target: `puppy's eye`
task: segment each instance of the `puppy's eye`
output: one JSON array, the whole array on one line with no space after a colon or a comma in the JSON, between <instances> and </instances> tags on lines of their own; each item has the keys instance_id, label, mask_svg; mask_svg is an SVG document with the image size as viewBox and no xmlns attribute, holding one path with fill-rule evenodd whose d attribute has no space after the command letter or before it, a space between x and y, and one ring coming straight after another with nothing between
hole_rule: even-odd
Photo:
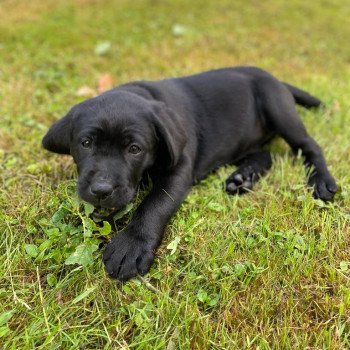
<instances>
[{"instance_id":1,"label":"puppy's eye","mask_svg":"<svg viewBox=\"0 0 350 350\"><path fill-rule=\"evenodd\" d=\"M90 148L92 144L92 140L88 138L86 139L84 139L81 143L84 148Z\"/></svg>"},{"instance_id":2,"label":"puppy's eye","mask_svg":"<svg viewBox=\"0 0 350 350\"><path fill-rule=\"evenodd\" d=\"M141 148L139 146L135 145L131 145L129 149L129 153L133 154L137 154L141 152Z\"/></svg>"}]
</instances>

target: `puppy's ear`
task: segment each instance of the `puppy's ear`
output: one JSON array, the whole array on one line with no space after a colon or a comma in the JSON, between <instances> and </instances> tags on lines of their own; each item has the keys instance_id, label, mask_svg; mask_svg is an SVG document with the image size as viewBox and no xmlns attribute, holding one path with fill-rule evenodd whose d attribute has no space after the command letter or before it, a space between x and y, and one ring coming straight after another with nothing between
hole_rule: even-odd
<instances>
[{"instance_id":1,"label":"puppy's ear","mask_svg":"<svg viewBox=\"0 0 350 350\"><path fill-rule=\"evenodd\" d=\"M53 124L50 128L47 133L42 140L42 144L44 148L52 152L63 154L70 154L70 140L71 130L72 112L69 112L67 115L53 123Z\"/></svg>"},{"instance_id":2,"label":"puppy's ear","mask_svg":"<svg viewBox=\"0 0 350 350\"><path fill-rule=\"evenodd\" d=\"M178 114L177 114L163 103L156 103L153 107L154 112L153 115L153 122L155 126L157 136L159 137L161 143L159 146L160 157L166 164L169 168L174 167L178 162L187 141L187 136L186 131L183 125L183 122Z\"/></svg>"}]
</instances>

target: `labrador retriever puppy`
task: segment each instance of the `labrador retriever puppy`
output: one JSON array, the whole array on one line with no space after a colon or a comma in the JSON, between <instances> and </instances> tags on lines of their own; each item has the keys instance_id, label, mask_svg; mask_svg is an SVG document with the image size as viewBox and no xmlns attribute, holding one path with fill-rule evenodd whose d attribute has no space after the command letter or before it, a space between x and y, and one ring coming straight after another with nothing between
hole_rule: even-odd
<instances>
[{"instance_id":1,"label":"labrador retriever puppy","mask_svg":"<svg viewBox=\"0 0 350 350\"><path fill-rule=\"evenodd\" d=\"M308 183L313 189L313 196L326 201L332 199L337 189L335 181L327 168L326 162L319 146L308 134L295 108L295 103L308 108L320 106L321 101L302 90L281 82L265 71L254 67L235 67L215 70L190 76L154 81L138 81L125 84L76 105L64 117L53 124L43 139L43 147L52 152L72 155L78 170L78 192L81 198L97 207L110 208L117 211L132 201L139 185L145 176L152 178L152 188L147 196L136 210L129 225L108 244L103 256L107 272L111 276L120 280L125 280L148 271L155 257L155 251L160 243L166 226L194 184L202 179L210 172L225 164L234 164L238 167L226 181L226 191L230 194L238 194L252 189L254 183L272 166L271 154L263 147L276 135L283 137L295 152L302 151L306 166L310 168Z\"/></svg>"}]
</instances>

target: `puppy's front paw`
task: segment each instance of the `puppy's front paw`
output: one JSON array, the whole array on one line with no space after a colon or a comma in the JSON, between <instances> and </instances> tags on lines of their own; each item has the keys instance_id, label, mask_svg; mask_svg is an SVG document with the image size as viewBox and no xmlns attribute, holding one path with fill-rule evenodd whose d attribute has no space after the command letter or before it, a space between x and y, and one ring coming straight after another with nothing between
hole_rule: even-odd
<instances>
[{"instance_id":1,"label":"puppy's front paw","mask_svg":"<svg viewBox=\"0 0 350 350\"><path fill-rule=\"evenodd\" d=\"M311 175L308 182L310 186L311 186L315 189L314 190L313 194L314 198L323 200L324 201L328 201L332 199L337 191L337 186L335 180L330 176L326 176L319 174L314 174L312 175Z\"/></svg>"},{"instance_id":2,"label":"puppy's front paw","mask_svg":"<svg viewBox=\"0 0 350 350\"><path fill-rule=\"evenodd\" d=\"M154 252L155 246L143 239L137 237L126 230L123 231L108 244L103 254L103 257L107 272L112 277L120 280L125 281L139 274L143 275L148 272L154 259Z\"/></svg>"}]
</instances>

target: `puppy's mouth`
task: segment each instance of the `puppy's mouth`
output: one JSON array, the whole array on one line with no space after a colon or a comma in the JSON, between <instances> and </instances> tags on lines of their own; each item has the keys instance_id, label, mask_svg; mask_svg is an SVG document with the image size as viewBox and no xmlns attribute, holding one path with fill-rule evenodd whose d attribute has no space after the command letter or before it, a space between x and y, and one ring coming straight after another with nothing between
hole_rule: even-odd
<instances>
[{"instance_id":1,"label":"puppy's mouth","mask_svg":"<svg viewBox=\"0 0 350 350\"><path fill-rule=\"evenodd\" d=\"M101 219L107 219L111 218L121 210L117 208L111 208L95 207L95 209L92 214L94 218Z\"/></svg>"},{"instance_id":2,"label":"puppy's mouth","mask_svg":"<svg viewBox=\"0 0 350 350\"><path fill-rule=\"evenodd\" d=\"M112 205L112 204L107 206L100 202L101 203L93 203L89 202L94 205L95 208L94 212L98 213L97 214L97 215L106 216L110 216L115 214L123 210L129 203L125 203L118 205Z\"/></svg>"},{"instance_id":3,"label":"puppy's mouth","mask_svg":"<svg viewBox=\"0 0 350 350\"><path fill-rule=\"evenodd\" d=\"M109 208L95 207L95 209L92 214L93 218L96 220L109 220L113 219L115 221L120 219L123 217L132 209L133 205L134 204L130 203L120 209L114 208Z\"/></svg>"}]
</instances>

